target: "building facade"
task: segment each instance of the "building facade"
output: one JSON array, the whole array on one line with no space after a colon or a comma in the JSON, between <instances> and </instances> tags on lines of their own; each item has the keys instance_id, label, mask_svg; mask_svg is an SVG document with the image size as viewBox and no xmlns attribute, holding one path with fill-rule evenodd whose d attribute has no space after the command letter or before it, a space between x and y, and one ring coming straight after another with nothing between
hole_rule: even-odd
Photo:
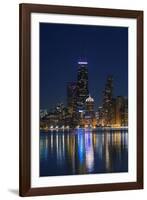
<instances>
[{"instance_id":1,"label":"building facade","mask_svg":"<svg viewBox=\"0 0 147 200\"><path fill-rule=\"evenodd\" d=\"M68 83L67 84L67 104L68 110L71 115L76 112L77 98L77 83L75 82L70 82Z\"/></svg>"},{"instance_id":2,"label":"building facade","mask_svg":"<svg viewBox=\"0 0 147 200\"><path fill-rule=\"evenodd\" d=\"M114 122L112 122L114 118L114 108L113 103L114 105L113 92L113 80L112 76L108 76L107 79L105 87L103 94L103 107L102 111L103 123L104 126L109 126Z\"/></svg>"},{"instance_id":3,"label":"building facade","mask_svg":"<svg viewBox=\"0 0 147 200\"><path fill-rule=\"evenodd\" d=\"M78 62L78 68L77 83L77 111L84 110L85 110L85 104L86 98L87 98L89 94L88 85L88 62L83 61L79 61L81 62Z\"/></svg>"},{"instance_id":4,"label":"building facade","mask_svg":"<svg viewBox=\"0 0 147 200\"><path fill-rule=\"evenodd\" d=\"M117 127L128 126L128 98L121 96L114 97L113 86L113 76L107 76L106 82L103 93L103 97L101 106L95 111L94 107L96 102L94 100L89 94L88 81L88 62L84 60L78 62L77 77L77 81L67 82L67 105L60 103L54 107L52 111L48 112L44 110L40 110L40 128L44 129L52 127L68 127L72 128L79 127L93 127L91 128L98 127Z\"/></svg>"}]
</instances>

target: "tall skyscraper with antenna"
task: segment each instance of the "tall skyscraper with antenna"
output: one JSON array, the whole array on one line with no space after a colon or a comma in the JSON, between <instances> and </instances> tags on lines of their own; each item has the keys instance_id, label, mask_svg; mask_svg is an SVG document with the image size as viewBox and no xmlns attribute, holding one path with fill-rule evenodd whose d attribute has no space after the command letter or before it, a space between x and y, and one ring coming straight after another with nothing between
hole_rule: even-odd
<instances>
[{"instance_id":1,"label":"tall skyscraper with antenna","mask_svg":"<svg viewBox=\"0 0 147 200\"><path fill-rule=\"evenodd\" d=\"M78 60L78 68L77 83L77 110L79 111L83 111L85 108L85 104L86 98L87 98L89 94L88 83L88 62L84 60L80 60L79 62Z\"/></svg>"}]
</instances>

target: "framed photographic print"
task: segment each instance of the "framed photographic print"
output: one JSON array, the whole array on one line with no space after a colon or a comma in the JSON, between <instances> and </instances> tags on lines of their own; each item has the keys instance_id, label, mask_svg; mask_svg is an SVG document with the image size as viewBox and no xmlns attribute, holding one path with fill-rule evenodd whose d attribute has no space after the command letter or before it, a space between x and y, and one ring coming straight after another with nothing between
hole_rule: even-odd
<instances>
[{"instance_id":1,"label":"framed photographic print","mask_svg":"<svg viewBox=\"0 0 147 200\"><path fill-rule=\"evenodd\" d=\"M30 4L20 4L20 196L46 195L91 192L139 189L143 189L143 11L122 10L95 8L91 8Z\"/></svg>"}]
</instances>

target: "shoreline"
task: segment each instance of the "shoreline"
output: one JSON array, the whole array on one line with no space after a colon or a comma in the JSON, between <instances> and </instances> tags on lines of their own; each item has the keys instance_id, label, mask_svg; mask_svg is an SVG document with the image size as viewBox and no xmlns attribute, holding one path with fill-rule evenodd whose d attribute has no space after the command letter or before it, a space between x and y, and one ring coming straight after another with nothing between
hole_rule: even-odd
<instances>
[{"instance_id":1,"label":"shoreline","mask_svg":"<svg viewBox=\"0 0 147 200\"><path fill-rule=\"evenodd\" d=\"M67 128L69 129L63 128L65 129L61 128L50 128L52 129L48 128L44 129L40 129L40 131L45 132L68 132L82 130L85 132L98 131L128 131L128 127L98 127L96 128Z\"/></svg>"}]
</instances>

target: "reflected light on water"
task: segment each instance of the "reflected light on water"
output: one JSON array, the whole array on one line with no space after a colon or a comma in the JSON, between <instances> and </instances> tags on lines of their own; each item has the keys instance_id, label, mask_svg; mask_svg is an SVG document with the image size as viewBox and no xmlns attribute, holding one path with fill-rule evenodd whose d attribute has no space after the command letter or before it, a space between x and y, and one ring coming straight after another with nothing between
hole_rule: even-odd
<instances>
[{"instance_id":1,"label":"reflected light on water","mask_svg":"<svg viewBox=\"0 0 147 200\"><path fill-rule=\"evenodd\" d=\"M51 133L51 151L53 151L53 133Z\"/></svg>"},{"instance_id":2,"label":"reflected light on water","mask_svg":"<svg viewBox=\"0 0 147 200\"><path fill-rule=\"evenodd\" d=\"M94 155L93 146L92 137L92 133L90 132L86 132L85 137L85 144L86 158L86 167L88 172L89 172L93 171L94 165Z\"/></svg>"},{"instance_id":3,"label":"reflected light on water","mask_svg":"<svg viewBox=\"0 0 147 200\"><path fill-rule=\"evenodd\" d=\"M110 161L111 163L110 158L110 153L109 149L110 141L110 137L109 133L106 133L105 136L105 141L104 139L105 146L104 144L105 150L105 166L107 171L110 171L111 167L111 165Z\"/></svg>"},{"instance_id":4,"label":"reflected light on water","mask_svg":"<svg viewBox=\"0 0 147 200\"><path fill-rule=\"evenodd\" d=\"M79 160L79 161L81 165L84 161L85 147L84 149L84 137L85 135L83 133L79 132L77 138L78 136L78 143L77 147L79 148L77 148Z\"/></svg>"},{"instance_id":5,"label":"reflected light on water","mask_svg":"<svg viewBox=\"0 0 147 200\"><path fill-rule=\"evenodd\" d=\"M99 173L120 172L124 172L128 171L128 135L127 131L119 132L121 131L113 131L109 132L103 131L92 131L88 129L80 129L67 132L45 132L47 133L42 132L40 135L40 175L45 176L78 174Z\"/></svg>"}]
</instances>

